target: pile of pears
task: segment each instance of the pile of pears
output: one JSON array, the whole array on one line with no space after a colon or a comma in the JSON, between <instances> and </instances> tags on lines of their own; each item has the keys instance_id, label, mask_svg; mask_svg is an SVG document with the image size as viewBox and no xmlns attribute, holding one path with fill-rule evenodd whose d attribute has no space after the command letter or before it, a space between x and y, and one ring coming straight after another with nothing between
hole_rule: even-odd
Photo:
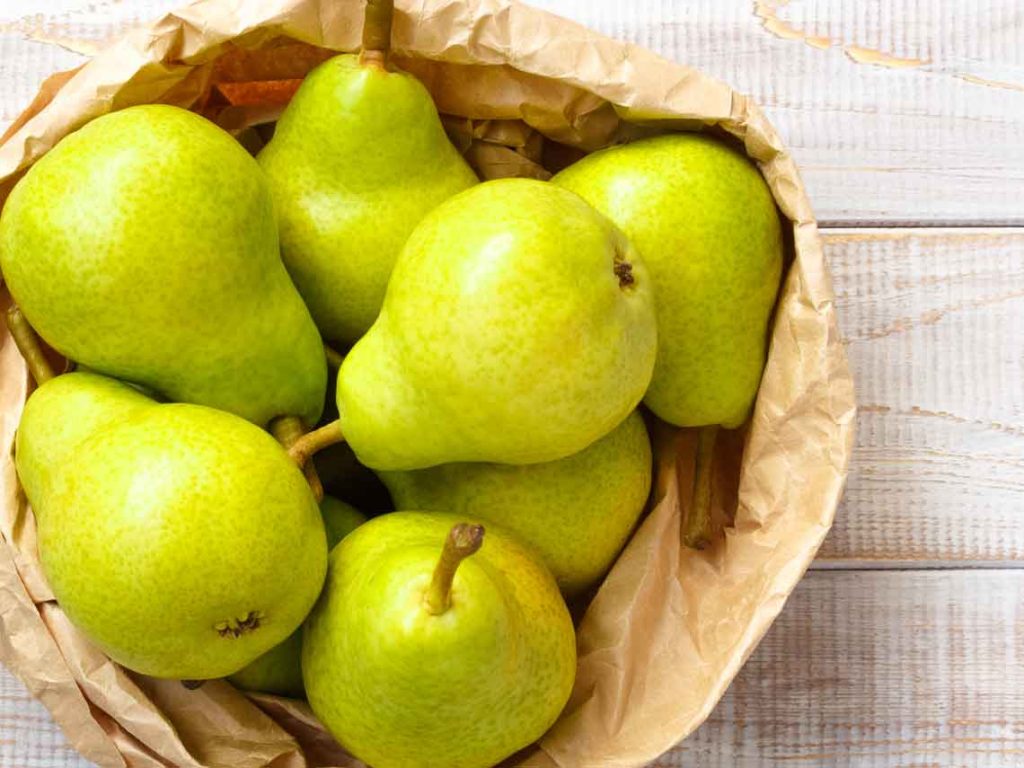
<instances>
[{"instance_id":1,"label":"pile of pears","mask_svg":"<svg viewBox=\"0 0 1024 768\"><path fill-rule=\"evenodd\" d=\"M79 630L116 662L140 674L197 682L226 677L239 688L305 699L346 750L375 768L487 768L537 740L557 720L573 688L577 649L570 606L583 607L624 546L647 504L652 482L651 419L700 430L694 500L682 535L698 548L712 538L707 513L715 430L743 425L752 408L765 360L767 330L780 279L783 249L780 218L764 180L748 159L713 137L675 132L592 153L548 180L480 180L447 138L433 101L421 83L389 62L390 4L370 0L362 53L331 58L309 73L255 158L229 133L190 111L166 105L133 106L96 118L62 140L18 181L0 213L0 270L16 305L7 321L38 385L26 403L16 437L16 470L37 522L40 560L58 603ZM373 471L390 494L393 512L353 507L349 469L332 479L327 497L311 457L343 440L359 472ZM47 346L72 363L58 374Z\"/></svg>"}]
</instances>

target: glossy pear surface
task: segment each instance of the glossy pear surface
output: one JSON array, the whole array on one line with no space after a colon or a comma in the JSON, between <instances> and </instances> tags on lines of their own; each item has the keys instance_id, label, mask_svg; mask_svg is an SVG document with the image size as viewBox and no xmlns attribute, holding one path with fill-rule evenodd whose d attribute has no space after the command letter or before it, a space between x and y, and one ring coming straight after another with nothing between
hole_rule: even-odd
<instances>
[{"instance_id":1,"label":"glossy pear surface","mask_svg":"<svg viewBox=\"0 0 1024 768\"><path fill-rule=\"evenodd\" d=\"M261 692L294 698L305 698L301 667L302 629L300 628L279 645L273 648L228 678L231 683L242 690ZM327 546L329 551L357 527L366 521L366 517L355 508L330 496L325 496L319 504L327 535Z\"/></svg>"},{"instance_id":2,"label":"glossy pear surface","mask_svg":"<svg viewBox=\"0 0 1024 768\"><path fill-rule=\"evenodd\" d=\"M110 657L131 670L158 677L192 679L216 678L231 674L288 637L302 622L320 591L326 568L326 537L317 504L301 471L272 437L243 419L205 407L185 404L155 405L98 430L76 447L39 503L39 547L41 562L54 595L70 620Z\"/></svg>"},{"instance_id":3,"label":"glossy pear surface","mask_svg":"<svg viewBox=\"0 0 1024 768\"><path fill-rule=\"evenodd\" d=\"M362 463L375 469L412 469L459 461L529 463L554 460L578 452L613 429L636 407L649 383L654 363L656 332L652 290L646 268L622 233L578 196L549 183L522 179L488 181L456 196L432 211L411 235L395 267L380 318L348 354L338 375L337 400L343 433Z\"/></svg>"},{"instance_id":4,"label":"glossy pear surface","mask_svg":"<svg viewBox=\"0 0 1024 768\"><path fill-rule=\"evenodd\" d=\"M91 435L110 424L129 417L143 409L155 406L155 402L127 384L94 373L74 372L55 377L37 388L27 400L16 434L15 461L20 483L38 515L40 509L39 502L49 490L54 475L61 472L67 459L78 445Z\"/></svg>"},{"instance_id":5,"label":"glossy pear surface","mask_svg":"<svg viewBox=\"0 0 1024 768\"><path fill-rule=\"evenodd\" d=\"M332 551L326 588L306 624L302 663L307 693L314 712L346 749L375 768L418 768L442 764L447 768L488 768L541 736L555 720L569 696L575 674L575 641L572 623L552 576L527 548L496 528L486 532L481 550L463 561L456 570L449 609L437 616L429 611L424 599L448 532L461 518L450 515L399 512L378 517L357 529Z\"/></svg>"},{"instance_id":6,"label":"glossy pear surface","mask_svg":"<svg viewBox=\"0 0 1024 768\"><path fill-rule=\"evenodd\" d=\"M663 420L682 426L722 425L735 428L747 418L757 392L765 362L768 324L779 286L783 253L780 217L766 182L752 162L717 140L697 134L672 134L643 140L593 153L556 175L552 181L581 195L620 226L641 253L654 284L658 315L659 339L657 365L644 403Z\"/></svg>"},{"instance_id":7,"label":"glossy pear surface","mask_svg":"<svg viewBox=\"0 0 1024 768\"><path fill-rule=\"evenodd\" d=\"M437 204L477 182L476 176L448 140L431 97L421 83L410 74L373 64L362 64L357 55L344 55L328 60L309 73L277 123L273 138L257 157L269 179L280 221L282 257L325 338L350 344L363 335L377 318L394 262L412 229Z\"/></svg>"},{"instance_id":8,"label":"glossy pear surface","mask_svg":"<svg viewBox=\"0 0 1024 768\"><path fill-rule=\"evenodd\" d=\"M652 456L646 428L639 413L633 412L620 426L579 453L556 461L521 466L486 463L458 463L411 471L381 473L398 508L448 511L498 524L538 550L566 596L577 595L605 575L627 539L644 508L651 486Z\"/></svg>"},{"instance_id":9,"label":"glossy pear surface","mask_svg":"<svg viewBox=\"0 0 1024 768\"><path fill-rule=\"evenodd\" d=\"M197 403L232 412L261 425L278 415L298 415L311 426L321 413L327 370L318 333L279 257L277 227L268 185L255 160L226 132L198 115L172 106L148 105L128 108L97 118L63 139L19 180L0 214L0 269L13 296L38 333L62 354L97 371L146 386L173 400Z\"/></svg>"}]
</instances>

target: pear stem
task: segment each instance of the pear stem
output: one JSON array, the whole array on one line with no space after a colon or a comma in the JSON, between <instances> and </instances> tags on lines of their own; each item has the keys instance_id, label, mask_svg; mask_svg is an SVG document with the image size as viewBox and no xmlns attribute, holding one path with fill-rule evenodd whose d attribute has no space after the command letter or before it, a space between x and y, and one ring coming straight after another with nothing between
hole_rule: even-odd
<instances>
[{"instance_id":1,"label":"pear stem","mask_svg":"<svg viewBox=\"0 0 1024 768\"><path fill-rule=\"evenodd\" d=\"M6 316L6 322L15 344L26 363L29 371L38 386L55 377L53 369L42 350L38 336L33 328L18 306L9 307Z\"/></svg>"},{"instance_id":2,"label":"pear stem","mask_svg":"<svg viewBox=\"0 0 1024 768\"><path fill-rule=\"evenodd\" d=\"M690 512L685 522L683 538L685 544L694 549L704 549L710 541L712 533L711 512L712 469L715 442L718 430L718 424L700 428L695 465L695 472L692 501Z\"/></svg>"},{"instance_id":3,"label":"pear stem","mask_svg":"<svg viewBox=\"0 0 1024 768\"><path fill-rule=\"evenodd\" d=\"M305 428L300 418L293 416L275 418L269 425L271 433L286 449L290 449L295 442L305 434ZM318 503L323 500L324 492L323 486L312 460L307 460L301 466L308 483Z\"/></svg>"},{"instance_id":4,"label":"pear stem","mask_svg":"<svg viewBox=\"0 0 1024 768\"><path fill-rule=\"evenodd\" d=\"M270 422L269 427L271 433L286 449L291 447L294 442L306 432L301 420L297 417L293 416L283 416L274 419Z\"/></svg>"},{"instance_id":5,"label":"pear stem","mask_svg":"<svg viewBox=\"0 0 1024 768\"><path fill-rule=\"evenodd\" d=\"M325 344L324 349L328 367L336 371L340 368L345 358L345 356L331 347Z\"/></svg>"},{"instance_id":6,"label":"pear stem","mask_svg":"<svg viewBox=\"0 0 1024 768\"><path fill-rule=\"evenodd\" d=\"M340 420L335 420L317 429L300 436L288 447L288 451L293 460L301 467L317 452L332 445L343 442L345 438L341 428Z\"/></svg>"},{"instance_id":7,"label":"pear stem","mask_svg":"<svg viewBox=\"0 0 1024 768\"><path fill-rule=\"evenodd\" d=\"M391 31L394 7L394 0L367 0L362 38L362 52L360 56L360 63L364 65L376 66L382 69L387 69L389 51L391 46Z\"/></svg>"},{"instance_id":8,"label":"pear stem","mask_svg":"<svg viewBox=\"0 0 1024 768\"><path fill-rule=\"evenodd\" d=\"M447 537L438 563L434 570L432 580L424 599L428 612L434 615L441 615L451 607L451 591L455 574L462 561L477 552L482 545L485 531L483 525L460 523L452 527Z\"/></svg>"}]
</instances>

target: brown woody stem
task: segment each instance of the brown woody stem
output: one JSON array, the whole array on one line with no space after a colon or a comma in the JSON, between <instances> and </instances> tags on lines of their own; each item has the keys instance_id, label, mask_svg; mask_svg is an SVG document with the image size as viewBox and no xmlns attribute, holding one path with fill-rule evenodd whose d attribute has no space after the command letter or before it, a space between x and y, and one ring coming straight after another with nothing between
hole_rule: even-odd
<instances>
[{"instance_id":1,"label":"brown woody stem","mask_svg":"<svg viewBox=\"0 0 1024 768\"><path fill-rule=\"evenodd\" d=\"M336 371L340 368L345 356L331 347L325 344L324 349L328 367Z\"/></svg>"},{"instance_id":2,"label":"brown woody stem","mask_svg":"<svg viewBox=\"0 0 1024 768\"><path fill-rule=\"evenodd\" d=\"M273 435L286 449L290 449L305 433L304 425L299 417L291 416L275 418L270 424L270 430ZM318 503L323 499L324 489L314 464L311 460L306 460L301 467L309 485Z\"/></svg>"},{"instance_id":3,"label":"brown woody stem","mask_svg":"<svg viewBox=\"0 0 1024 768\"><path fill-rule=\"evenodd\" d=\"M391 31L394 7L393 0L367 0L365 11L360 62L365 65L377 66L386 70L391 41Z\"/></svg>"},{"instance_id":4,"label":"brown woody stem","mask_svg":"<svg viewBox=\"0 0 1024 768\"><path fill-rule=\"evenodd\" d=\"M441 615L451 607L451 590L455 574L462 561L477 552L483 544L484 526L476 524L460 523L453 526L447 537L438 563L434 571L431 583L425 596L425 602L428 612L434 615Z\"/></svg>"},{"instance_id":5,"label":"brown woody stem","mask_svg":"<svg viewBox=\"0 0 1024 768\"><path fill-rule=\"evenodd\" d=\"M288 447L288 452L296 463L300 466L304 466L306 462L310 460L313 455L327 447L344 441L344 435L341 429L340 420L335 420L317 429L302 435Z\"/></svg>"},{"instance_id":6,"label":"brown woody stem","mask_svg":"<svg viewBox=\"0 0 1024 768\"><path fill-rule=\"evenodd\" d=\"M715 441L719 427L715 425L702 427L699 433L691 509L685 523L683 538L685 545L695 549L703 549L710 542L712 534L711 507L712 471Z\"/></svg>"},{"instance_id":7,"label":"brown woody stem","mask_svg":"<svg viewBox=\"0 0 1024 768\"><path fill-rule=\"evenodd\" d=\"M55 377L53 369L42 350L38 336L20 309L15 305L8 309L6 317L6 322L16 346L25 360L30 373L38 386Z\"/></svg>"}]
</instances>

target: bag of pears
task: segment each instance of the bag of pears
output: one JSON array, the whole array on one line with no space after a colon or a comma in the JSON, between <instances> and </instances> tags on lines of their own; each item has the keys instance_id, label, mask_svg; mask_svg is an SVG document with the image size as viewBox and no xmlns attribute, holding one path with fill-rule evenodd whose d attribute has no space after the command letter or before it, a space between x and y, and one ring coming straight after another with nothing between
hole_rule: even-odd
<instances>
[{"instance_id":1,"label":"bag of pears","mask_svg":"<svg viewBox=\"0 0 1024 768\"><path fill-rule=\"evenodd\" d=\"M558 326L565 355L548 352L552 376L562 375L585 353L604 366L592 385L597 401L573 400L528 424L554 451L536 453L510 430L534 409L502 394L507 421L488 431L471 411L483 402L467 383L460 440L415 444L415 435L451 422L452 405L407 408L417 421L388 423L390 439L378 446L373 418L390 404L374 384L380 370L421 366L415 317L397 320L354 355L335 403L352 423L352 466L378 464L391 490L411 504L430 498L456 499L470 511L470 492L450 493L450 483L471 476L485 497L505 475L488 471L427 470L429 464L472 461L545 462L578 451L622 421L642 397L652 453L653 483L643 515L606 576L590 589L576 583L571 562L558 584L571 586L577 665L569 701L546 733L502 765L536 768L645 765L679 742L705 719L781 608L829 529L841 493L852 443L854 398L815 220L793 160L755 103L708 76L541 11L491 0L399 1L391 30L388 66L408 76L392 83L364 70L377 64L354 55L319 73L302 102L321 121L347 116L380 143L401 135L407 146L390 165L375 154L375 142L349 142L336 130L309 132L298 117L274 126L308 73L339 55L359 52L366 4L355 0L203 0L131 33L73 72L53 76L0 142L0 203L6 202L17 179L61 140L97 117L135 105L167 104L199 113L235 136L258 160L271 181L284 264L323 338L346 350L375 321L400 245L428 210L479 182L509 177L536 179L581 196L629 238L646 267L610 264L623 291L635 280L652 281L654 306L638 309L646 324L626 355L599 354L605 328ZM75 748L98 765L238 765L357 766L301 699L249 692L219 679L197 687L127 672L75 627L54 599L38 557L36 521L19 484L12 457L16 428L31 390L25 367L4 329L0 357L0 658L48 708ZM447 358L423 368L410 397L431 392L461 361ZM145 380L169 397L205 390L171 370ZM255 376L235 410L262 426L274 407L249 414L261 389ZM444 306L445 281L435 275L416 312ZM702 237L693 215L733 234L727 243ZM426 254L444 250L440 225L418 237ZM358 288L347 303L332 304L331 280ZM514 185L543 220L547 197ZM363 162L373 169L368 179L344 177L345 167ZM316 208L323 199L351 215L346 221ZM284 409L312 420L318 408L299 403ZM614 555L629 524L601 544ZM445 754L419 754L421 764L447 764ZM110 350L100 344L91 364L107 366ZM563 436L569 412L586 430ZM599 485L564 485L590 499ZM129 375L135 350L110 375ZM556 388L537 386L547 409ZM363 114L360 97L368 93L378 100ZM501 376L499 365L466 376ZM599 388L615 374L624 386ZM482 231L501 218L476 219ZM592 562L577 567L591 579Z\"/></svg>"}]
</instances>

